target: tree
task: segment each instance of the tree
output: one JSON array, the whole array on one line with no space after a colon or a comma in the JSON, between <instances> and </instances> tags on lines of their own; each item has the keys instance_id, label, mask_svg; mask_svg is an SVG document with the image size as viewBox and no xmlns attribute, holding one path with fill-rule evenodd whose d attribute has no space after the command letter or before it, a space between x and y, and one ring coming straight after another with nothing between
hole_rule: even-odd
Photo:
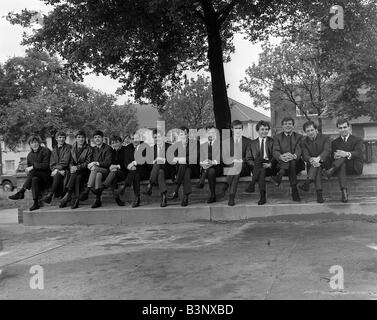
<instances>
[{"instance_id":1,"label":"tree","mask_svg":"<svg viewBox=\"0 0 377 320\"><path fill-rule=\"evenodd\" d=\"M4 66L0 66L0 133L9 147L14 148L20 143L25 141L30 134L34 133L39 134L43 138L54 135L59 130L73 131L79 129L86 129L89 134L94 128L104 130L106 134L119 133L127 133L136 129L137 124L134 107L126 106L116 106L115 101L115 96L104 94L86 87L69 79L63 72L60 62L44 53L36 52L30 49L25 57L14 57L5 62Z\"/></svg>"},{"instance_id":2,"label":"tree","mask_svg":"<svg viewBox=\"0 0 377 320\"><path fill-rule=\"evenodd\" d=\"M167 102L162 113L161 112L162 118L166 123L166 127L170 129L174 128L178 128L184 124L190 128L203 128L207 125L214 123L213 104L211 93L211 84L208 77L198 76L198 79L192 79L175 93Z\"/></svg>"},{"instance_id":3,"label":"tree","mask_svg":"<svg viewBox=\"0 0 377 320\"><path fill-rule=\"evenodd\" d=\"M102 0L43 0L54 7L53 11L45 17L43 27L24 40L24 44L47 49L51 54L59 53L66 61L66 66L72 77L81 77L88 67L94 72L110 76L121 81L123 91L133 90L137 100L144 98L161 107L181 80L186 70L196 71L208 67L211 74L213 102L213 107L216 123L219 128L229 127L231 119L226 87L223 63L234 49L232 42L234 33L242 31L252 42L284 31L305 15L308 0L198 0L194 1L178 0L115 0L110 2ZM25 10L19 14L9 14L10 22L29 27L36 12Z\"/></svg>"}]
</instances>

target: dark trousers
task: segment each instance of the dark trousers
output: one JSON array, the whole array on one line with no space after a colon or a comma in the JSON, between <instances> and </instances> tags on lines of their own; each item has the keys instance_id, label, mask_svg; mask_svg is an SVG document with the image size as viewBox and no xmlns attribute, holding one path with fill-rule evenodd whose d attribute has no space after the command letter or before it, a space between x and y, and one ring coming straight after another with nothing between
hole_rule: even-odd
<instances>
[{"instance_id":1,"label":"dark trousers","mask_svg":"<svg viewBox=\"0 0 377 320\"><path fill-rule=\"evenodd\" d=\"M135 196L139 197L140 195L140 179L141 181L140 172L137 171L139 170L130 170L128 173L126 178L124 182L125 186L126 187L133 186L133 189Z\"/></svg>"},{"instance_id":2,"label":"dark trousers","mask_svg":"<svg viewBox=\"0 0 377 320\"><path fill-rule=\"evenodd\" d=\"M113 195L116 196L114 192L116 188L118 182L125 180L127 176L126 172L119 170L115 170L117 171L111 171L106 178L104 183L102 184L106 187L111 187L112 192L113 190Z\"/></svg>"},{"instance_id":3,"label":"dark trousers","mask_svg":"<svg viewBox=\"0 0 377 320\"><path fill-rule=\"evenodd\" d=\"M50 174L52 174L48 171L42 171L32 170L26 179L25 184L24 182L23 188L27 190L32 190L32 194L33 200L38 200L41 195L43 190L48 188L50 186L51 180Z\"/></svg>"},{"instance_id":4,"label":"dark trousers","mask_svg":"<svg viewBox=\"0 0 377 320\"><path fill-rule=\"evenodd\" d=\"M53 183L52 181L51 194L52 192L55 196L62 195L64 190L64 181L65 177L58 172L52 177ZM67 175L67 172L66 173Z\"/></svg>"},{"instance_id":5,"label":"dark trousers","mask_svg":"<svg viewBox=\"0 0 377 320\"><path fill-rule=\"evenodd\" d=\"M226 182L228 184L229 188L229 195L231 196L235 196L237 191L239 179L241 176L245 176L250 174L250 169L244 162L242 165L241 173L240 173L236 175L227 175Z\"/></svg>"},{"instance_id":6,"label":"dark trousers","mask_svg":"<svg viewBox=\"0 0 377 320\"><path fill-rule=\"evenodd\" d=\"M181 185L183 184L183 190L185 195L191 194L192 190L191 181L191 169L189 165L185 164L178 164L178 168L176 178L176 192L178 192Z\"/></svg>"},{"instance_id":7,"label":"dark trousers","mask_svg":"<svg viewBox=\"0 0 377 320\"><path fill-rule=\"evenodd\" d=\"M311 166L309 169L308 174L308 178L309 180L314 182L316 190L322 190L322 177L321 173L322 171L322 167L315 167Z\"/></svg>"},{"instance_id":8,"label":"dark trousers","mask_svg":"<svg viewBox=\"0 0 377 320\"><path fill-rule=\"evenodd\" d=\"M167 192L167 187L165 179L165 170L164 165L158 164L154 164L151 171L149 180L152 185L158 185L160 193L161 194Z\"/></svg>"},{"instance_id":9,"label":"dark trousers","mask_svg":"<svg viewBox=\"0 0 377 320\"><path fill-rule=\"evenodd\" d=\"M67 186L67 190L70 192L74 192L75 197L78 198L80 193L80 189L84 186L88 179L89 175L89 170L83 170L81 171L76 171L75 173L71 173L70 176Z\"/></svg>"},{"instance_id":10,"label":"dark trousers","mask_svg":"<svg viewBox=\"0 0 377 320\"><path fill-rule=\"evenodd\" d=\"M273 169L269 168L268 169L263 167L263 163L268 163L271 161L267 160L257 160L259 161L255 161L255 164L253 170L253 174L251 184L255 185L258 181L259 191L266 191L266 176L272 174L272 170Z\"/></svg>"},{"instance_id":11,"label":"dark trousers","mask_svg":"<svg viewBox=\"0 0 377 320\"><path fill-rule=\"evenodd\" d=\"M340 188L343 189L347 188L346 169L346 165L347 159L345 158L335 159L332 165L336 171L338 177L339 183Z\"/></svg>"},{"instance_id":12,"label":"dark trousers","mask_svg":"<svg viewBox=\"0 0 377 320\"><path fill-rule=\"evenodd\" d=\"M96 189L100 189L101 188L103 184L103 180L106 178L109 173L109 169L101 167L97 167L95 170L91 170L90 173L88 180L88 187Z\"/></svg>"},{"instance_id":13,"label":"dark trousers","mask_svg":"<svg viewBox=\"0 0 377 320\"><path fill-rule=\"evenodd\" d=\"M221 174L221 169L219 165L215 165L217 166L213 166L207 169L202 169L200 180L200 182L204 184L206 177L208 180L208 182L211 195L215 195L216 193L215 188L216 190L216 177Z\"/></svg>"},{"instance_id":14,"label":"dark trousers","mask_svg":"<svg viewBox=\"0 0 377 320\"><path fill-rule=\"evenodd\" d=\"M297 174L296 170L297 166L297 161L295 160L294 160L287 162L279 161L279 173L280 175L284 175L287 171L288 173L288 175L291 188L292 187L296 187L297 185Z\"/></svg>"}]
</instances>

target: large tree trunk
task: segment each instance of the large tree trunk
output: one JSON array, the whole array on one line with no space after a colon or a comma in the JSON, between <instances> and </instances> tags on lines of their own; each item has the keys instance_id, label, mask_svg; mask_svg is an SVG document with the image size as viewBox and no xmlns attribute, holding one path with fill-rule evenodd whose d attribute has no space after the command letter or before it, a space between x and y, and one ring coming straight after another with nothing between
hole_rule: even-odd
<instances>
[{"instance_id":1,"label":"large tree trunk","mask_svg":"<svg viewBox=\"0 0 377 320\"><path fill-rule=\"evenodd\" d=\"M206 1L201 1L204 14L204 18L208 36L208 47L209 45L208 54L209 66L211 75L212 87L212 93L216 125L218 129L230 128L231 116L227 94L227 90L224 71L223 58L223 51L220 31L221 25L218 21L216 13L211 2L204 0Z\"/></svg>"}]
</instances>

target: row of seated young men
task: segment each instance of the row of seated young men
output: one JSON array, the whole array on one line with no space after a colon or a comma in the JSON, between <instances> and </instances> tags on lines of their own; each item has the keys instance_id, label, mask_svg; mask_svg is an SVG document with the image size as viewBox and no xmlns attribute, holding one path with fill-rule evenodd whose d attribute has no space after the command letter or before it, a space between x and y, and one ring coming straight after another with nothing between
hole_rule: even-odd
<instances>
[{"instance_id":1,"label":"row of seated young men","mask_svg":"<svg viewBox=\"0 0 377 320\"><path fill-rule=\"evenodd\" d=\"M252 180L245 191L249 193L255 192L255 184L258 183L260 195L259 205L266 204L266 177L271 176L275 186L280 186L283 175L288 174L291 189L292 201L301 202L297 184L297 175L303 168L303 161L307 162L308 172L307 179L299 188L305 192L309 191L311 182L315 184L317 202L323 203L322 178L337 174L343 202L348 202L346 174L361 174L363 167L363 144L362 140L350 134L350 123L344 119L338 119L337 126L340 136L332 142L328 136L318 132L316 123L308 120L303 127L306 137L294 131L295 120L289 116L282 120L282 131L273 138L269 137L270 123L261 120L256 127L259 137L253 141L242 135L243 125L238 119L232 122L230 137L221 144L216 128L212 125L206 128L207 141L201 144L196 140L189 140L189 131L185 126L181 128L175 148L165 142L163 134L156 130L152 131L156 143L151 147L153 158L151 163L138 163L136 155L140 147L144 147L142 155L146 155L146 149L138 134L134 134L132 143L126 146L122 146L122 139L114 135L111 139L111 147L104 143L103 134L100 130L93 133L94 147L88 145L85 132L81 131L77 132L73 146L65 143L66 137L65 133L56 133L57 145L52 152L47 148L41 146L40 138L33 136L29 138L31 150L27 157L27 178L22 188L9 198L15 200L24 198L24 192L31 189L34 202L30 210L39 209L42 190L51 185L48 194L43 198L43 202L50 203L54 195L65 192L59 207L65 207L70 203L73 210L79 206L79 202L87 200L91 191L96 198L91 208L101 207L101 195L104 189L111 188L116 202L120 207L125 205L121 198L126 188L132 186L135 196L131 207L138 207L140 203L140 181L149 179L149 183L144 193L151 196L153 186L158 185L161 198L161 207L166 207L168 202L166 179L170 177L175 183L175 189L170 199L178 198L179 188L183 185L182 207L189 204L189 196L192 191L191 180L195 175L200 177L197 188L203 188L205 179L208 179L210 193L207 203L216 202L216 177L226 174L226 182L221 191L222 196L229 192L228 206L234 206L239 177L252 175ZM123 182L123 188L116 190L119 182ZM168 153L173 150L171 159L167 162ZM197 161L192 162L192 156L197 157Z\"/></svg>"}]
</instances>

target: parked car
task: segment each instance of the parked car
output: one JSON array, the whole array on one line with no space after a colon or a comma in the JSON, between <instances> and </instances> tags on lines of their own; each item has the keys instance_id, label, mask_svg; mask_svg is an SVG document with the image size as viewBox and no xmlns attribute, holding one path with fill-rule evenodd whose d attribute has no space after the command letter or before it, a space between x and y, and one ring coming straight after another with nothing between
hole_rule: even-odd
<instances>
[{"instance_id":1,"label":"parked car","mask_svg":"<svg viewBox=\"0 0 377 320\"><path fill-rule=\"evenodd\" d=\"M1 175L0 178L0 184L5 192L10 192L14 190L17 186L17 177L14 175Z\"/></svg>"},{"instance_id":2,"label":"parked car","mask_svg":"<svg viewBox=\"0 0 377 320\"><path fill-rule=\"evenodd\" d=\"M21 160L18 165L16 172L18 173L21 172L25 172L25 170L27 166L27 161L25 160Z\"/></svg>"}]
</instances>

